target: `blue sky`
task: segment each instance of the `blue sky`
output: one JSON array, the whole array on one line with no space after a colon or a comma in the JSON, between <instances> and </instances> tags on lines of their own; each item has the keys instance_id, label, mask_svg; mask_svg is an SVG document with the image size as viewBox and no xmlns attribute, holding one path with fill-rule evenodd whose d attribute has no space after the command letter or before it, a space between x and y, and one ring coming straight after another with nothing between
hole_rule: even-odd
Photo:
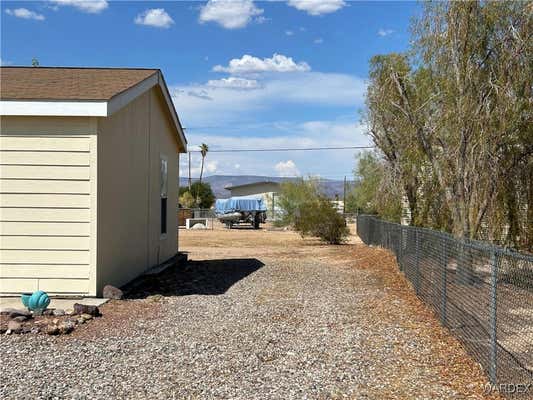
<instances>
[{"instance_id":1,"label":"blue sky","mask_svg":"<svg viewBox=\"0 0 533 400\"><path fill-rule=\"evenodd\" d=\"M1 62L5 65L30 65L33 56L44 66L158 67L163 71L191 147L205 141L211 148L274 148L285 147L350 146L370 144L361 125L359 112L364 106L364 94L369 60L373 55L406 50L408 43L410 18L420 10L415 2L348 2L341 0L294 0L271 2L245 0L197 2L136 2L93 0L52 0L36 2L1 1ZM208 154L206 174L319 175L328 178L339 178L350 173L354 165L354 151L318 152ZM193 158L193 176L198 173L199 160L196 154ZM181 173L185 172L186 157L183 157Z\"/></svg>"}]
</instances>

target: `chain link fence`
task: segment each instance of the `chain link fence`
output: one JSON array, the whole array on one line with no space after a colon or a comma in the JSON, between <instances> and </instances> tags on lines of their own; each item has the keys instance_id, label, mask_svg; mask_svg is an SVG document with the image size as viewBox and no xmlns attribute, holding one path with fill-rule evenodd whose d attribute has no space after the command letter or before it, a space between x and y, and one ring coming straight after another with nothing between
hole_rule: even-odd
<instances>
[{"instance_id":1,"label":"chain link fence","mask_svg":"<svg viewBox=\"0 0 533 400\"><path fill-rule=\"evenodd\" d=\"M357 232L364 244L384 247L395 254L400 269L411 283L418 297L434 309L443 324L461 341L467 350L486 370L492 383L498 385L527 385L533 383L533 256L512 251L483 242L468 240L460 240L448 234L428 229L401 225L384 221L374 216L360 215L357 219Z\"/></svg>"}]
</instances>

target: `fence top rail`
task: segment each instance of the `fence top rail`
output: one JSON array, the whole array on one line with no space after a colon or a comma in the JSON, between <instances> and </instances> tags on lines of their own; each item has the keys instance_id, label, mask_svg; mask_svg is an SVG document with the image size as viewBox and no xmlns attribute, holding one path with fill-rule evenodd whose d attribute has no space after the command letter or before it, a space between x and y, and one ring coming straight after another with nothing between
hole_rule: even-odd
<instances>
[{"instance_id":1,"label":"fence top rail","mask_svg":"<svg viewBox=\"0 0 533 400\"><path fill-rule=\"evenodd\" d=\"M473 249L492 252L502 256L509 256L524 261L533 262L533 255L526 253L520 252L511 248L499 246L491 243L472 239L456 237L449 233L435 230L429 228L405 225L383 220L374 215L359 214L357 218L360 219L371 219L380 223L396 227L403 230L420 231L434 236L438 236L445 240L454 241Z\"/></svg>"}]
</instances>

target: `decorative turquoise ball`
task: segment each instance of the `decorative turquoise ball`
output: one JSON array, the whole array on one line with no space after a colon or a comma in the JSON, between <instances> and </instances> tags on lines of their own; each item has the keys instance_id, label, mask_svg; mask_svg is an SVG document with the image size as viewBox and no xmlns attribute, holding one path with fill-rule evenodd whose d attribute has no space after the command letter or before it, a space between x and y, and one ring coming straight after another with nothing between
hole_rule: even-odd
<instances>
[{"instance_id":1,"label":"decorative turquoise ball","mask_svg":"<svg viewBox=\"0 0 533 400\"><path fill-rule=\"evenodd\" d=\"M29 300L32 294L30 293L23 293L21 296L21 300L24 306L27 308L29 307Z\"/></svg>"},{"instance_id":2,"label":"decorative turquoise ball","mask_svg":"<svg viewBox=\"0 0 533 400\"><path fill-rule=\"evenodd\" d=\"M46 292L40 290L35 292L31 295L31 296L28 302L28 308L31 310L43 310L47 308L50 303L50 299Z\"/></svg>"}]
</instances>

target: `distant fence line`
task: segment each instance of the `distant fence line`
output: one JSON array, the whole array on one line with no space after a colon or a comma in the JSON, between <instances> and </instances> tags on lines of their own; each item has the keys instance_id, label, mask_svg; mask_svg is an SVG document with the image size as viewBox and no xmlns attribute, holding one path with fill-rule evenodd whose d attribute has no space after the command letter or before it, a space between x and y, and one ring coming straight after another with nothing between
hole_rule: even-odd
<instances>
[{"instance_id":1,"label":"distant fence line","mask_svg":"<svg viewBox=\"0 0 533 400\"><path fill-rule=\"evenodd\" d=\"M184 227L186 224L186 219L195 218L204 219L208 219L210 224L209 228L213 229L214 221L218 218L214 209L196 208L183 208L179 207L181 208L177 208L177 213L178 227ZM277 210L267 209L267 221L272 222L276 221L282 218L283 214L283 210Z\"/></svg>"},{"instance_id":2,"label":"distant fence line","mask_svg":"<svg viewBox=\"0 0 533 400\"><path fill-rule=\"evenodd\" d=\"M390 250L395 254L400 269L413 286L417 296L434 309L441 321L463 344L467 350L486 370L492 384L530 384L533 380L533 256L512 251L483 242L457 239L448 234L428 229L402 225L381 220L375 216L361 215L357 217L357 233L365 244L380 246Z\"/></svg>"},{"instance_id":3,"label":"distant fence line","mask_svg":"<svg viewBox=\"0 0 533 400\"><path fill-rule=\"evenodd\" d=\"M216 219L216 215L214 209L190 208L177 208L177 223L178 227L186 227L186 219L205 219L207 223L206 228L210 229L214 229L214 220Z\"/></svg>"}]
</instances>

